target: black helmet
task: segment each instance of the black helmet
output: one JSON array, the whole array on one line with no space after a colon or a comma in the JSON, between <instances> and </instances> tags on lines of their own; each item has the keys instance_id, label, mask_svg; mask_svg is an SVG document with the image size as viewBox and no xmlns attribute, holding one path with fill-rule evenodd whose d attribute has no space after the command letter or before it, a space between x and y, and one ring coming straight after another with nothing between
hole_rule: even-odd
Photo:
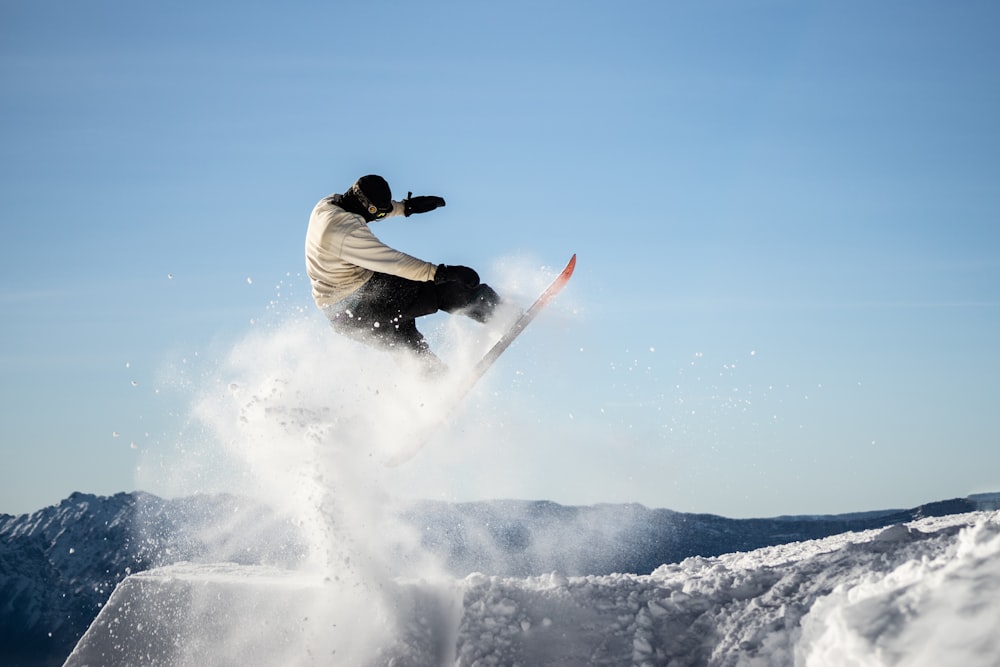
<instances>
[{"instance_id":1,"label":"black helmet","mask_svg":"<svg viewBox=\"0 0 1000 667\"><path fill-rule=\"evenodd\" d=\"M377 175L366 175L357 180L346 193L345 197L353 198L358 205L359 210L355 211L362 215L369 221L385 217L393 209L390 186L385 179Z\"/></svg>"}]
</instances>

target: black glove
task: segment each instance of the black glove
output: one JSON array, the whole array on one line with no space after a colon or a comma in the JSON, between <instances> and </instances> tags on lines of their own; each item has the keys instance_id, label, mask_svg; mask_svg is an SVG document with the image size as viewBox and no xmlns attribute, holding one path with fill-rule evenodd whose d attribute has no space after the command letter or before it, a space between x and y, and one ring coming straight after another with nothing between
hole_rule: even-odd
<instances>
[{"instance_id":1,"label":"black glove","mask_svg":"<svg viewBox=\"0 0 1000 667\"><path fill-rule=\"evenodd\" d=\"M419 196L413 197L410 191L407 197L403 202L404 206L404 215L408 218L411 214L418 213L425 213L445 205L445 200L438 196Z\"/></svg>"},{"instance_id":2,"label":"black glove","mask_svg":"<svg viewBox=\"0 0 1000 667\"><path fill-rule=\"evenodd\" d=\"M442 264L437 267L434 279L434 284L439 284L449 282L457 282L470 289L477 287L480 283L480 278L476 271L468 267L459 265L451 266Z\"/></svg>"}]
</instances>

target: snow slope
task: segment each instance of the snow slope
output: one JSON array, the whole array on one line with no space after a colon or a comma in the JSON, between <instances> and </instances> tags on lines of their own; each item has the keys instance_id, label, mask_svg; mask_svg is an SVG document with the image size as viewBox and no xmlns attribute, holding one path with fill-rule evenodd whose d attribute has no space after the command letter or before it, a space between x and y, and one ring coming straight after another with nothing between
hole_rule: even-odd
<instances>
[{"instance_id":1,"label":"snow slope","mask_svg":"<svg viewBox=\"0 0 1000 667\"><path fill-rule=\"evenodd\" d=\"M998 509L1000 494L927 503L913 509L866 512L860 515L739 519L647 508L637 505L564 506L548 501L419 502L405 505L394 520L387 505L375 528L361 526L352 533L336 529L330 537L342 547L340 557L323 570L341 578L352 577L370 587L398 580L461 578L475 572L504 577L531 577L558 571L568 576L603 575L619 572L648 575L661 566L696 556L705 557L883 527L931 517ZM179 563L224 563L301 570L312 550L296 517L283 517L250 498L228 495L202 495L166 500L143 492L105 497L76 493L57 505L18 517L0 515L0 665L37 666L61 665L118 585L128 575Z\"/></svg>"},{"instance_id":2,"label":"snow slope","mask_svg":"<svg viewBox=\"0 0 1000 667\"><path fill-rule=\"evenodd\" d=\"M1000 659L1000 512L975 512L710 558L695 557L661 567L648 575L620 574L568 577L557 572L528 578L474 574L461 578L368 580L347 566L343 576L229 564L208 565L180 564L130 576L120 585L67 662L67 667L101 664L194 665L524 665L671 665L755 666L932 665L996 666Z\"/></svg>"},{"instance_id":3,"label":"snow slope","mask_svg":"<svg viewBox=\"0 0 1000 667\"><path fill-rule=\"evenodd\" d=\"M525 463L505 459L482 425L490 418L489 401L480 393L464 406L475 440L453 449L491 453L471 466L447 460L448 442L436 442L436 465L383 466L423 428L442 422L450 409L441 387L386 358L341 342L316 324L290 322L252 334L233 349L226 362L197 372L180 384L193 395L191 430L180 435L175 451L148 452L141 469L178 495L237 489L274 516L259 527L236 516L241 531L201 529L164 542L153 525L139 525L132 542L158 545L154 555L192 553L191 559L123 578L66 664L260 665L603 665L938 664L995 665L998 647L989 632L996 624L998 518L989 512L807 542L801 532L831 521L785 518L735 526L739 540L727 542L717 519L635 507L579 509L532 503L437 509L414 518L398 490L436 469L443 490L469 476L521 475ZM466 331L455 328L453 349L477 355ZM267 525L294 525L294 532L271 542ZM651 516L660 530L643 533L631 529ZM461 437L462 415L449 424L448 437ZM797 545L752 551L762 545L797 541ZM672 561L685 548L700 556ZM266 561L252 562L244 556L254 551ZM746 554L725 555L722 544Z\"/></svg>"}]
</instances>

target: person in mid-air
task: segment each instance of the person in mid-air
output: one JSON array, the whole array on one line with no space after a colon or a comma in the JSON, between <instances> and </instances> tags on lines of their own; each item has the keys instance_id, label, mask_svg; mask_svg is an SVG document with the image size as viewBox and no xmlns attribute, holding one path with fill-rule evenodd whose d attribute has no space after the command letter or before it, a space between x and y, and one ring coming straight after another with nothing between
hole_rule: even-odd
<instances>
[{"instance_id":1,"label":"person in mid-air","mask_svg":"<svg viewBox=\"0 0 1000 667\"><path fill-rule=\"evenodd\" d=\"M416 327L415 318L440 311L464 314L479 322L488 322L500 302L499 294L481 281L476 271L468 267L430 263L396 250L379 241L369 228L370 223L388 217L428 212L445 205L444 199L437 196L409 196L401 201L393 201L388 183L379 175L367 175L359 179L344 193L327 196L316 205L310 217L305 244L306 269L311 282L313 298L337 332L375 346L415 353L433 369L444 368Z\"/></svg>"}]
</instances>

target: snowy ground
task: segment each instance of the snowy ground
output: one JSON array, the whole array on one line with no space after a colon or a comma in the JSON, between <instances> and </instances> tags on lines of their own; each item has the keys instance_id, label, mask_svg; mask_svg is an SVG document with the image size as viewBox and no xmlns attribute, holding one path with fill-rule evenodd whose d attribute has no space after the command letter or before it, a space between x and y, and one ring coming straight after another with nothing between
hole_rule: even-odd
<instances>
[{"instance_id":1,"label":"snowy ground","mask_svg":"<svg viewBox=\"0 0 1000 667\"><path fill-rule=\"evenodd\" d=\"M660 568L648 577L624 574L568 578L558 573L529 578L505 578L474 574L462 579L396 579L381 581L233 565L177 565L132 576L121 584L67 663L67 667L101 664L226 665L524 665L671 665L763 666L926 665L996 666L1000 659L1000 511L921 520L910 524L712 558L694 558Z\"/></svg>"},{"instance_id":2,"label":"snowy ground","mask_svg":"<svg viewBox=\"0 0 1000 667\"><path fill-rule=\"evenodd\" d=\"M293 323L252 335L235 347L224 365L178 383L195 394L192 431L175 456L150 453L143 467L159 484L175 480L178 496L221 488L252 496L296 522L308 545L304 567L294 571L222 564L182 564L134 575L122 582L66 664L72 667L102 664L185 665L521 665L525 667L585 665L965 665L1000 665L1000 513L977 513L715 558L696 558L661 567L650 575L503 577L474 574L459 580L448 576L437 558L421 549L420 532L399 521L400 505L392 492L430 471L417 460L394 470L383 465L423 427L441 422L448 402L433 404L438 392L382 356L332 341L326 328ZM478 354L463 330L453 331L454 349L467 351L469 364ZM361 383L330 380L361 377ZM437 471L451 469L438 459Z\"/></svg>"}]
</instances>

